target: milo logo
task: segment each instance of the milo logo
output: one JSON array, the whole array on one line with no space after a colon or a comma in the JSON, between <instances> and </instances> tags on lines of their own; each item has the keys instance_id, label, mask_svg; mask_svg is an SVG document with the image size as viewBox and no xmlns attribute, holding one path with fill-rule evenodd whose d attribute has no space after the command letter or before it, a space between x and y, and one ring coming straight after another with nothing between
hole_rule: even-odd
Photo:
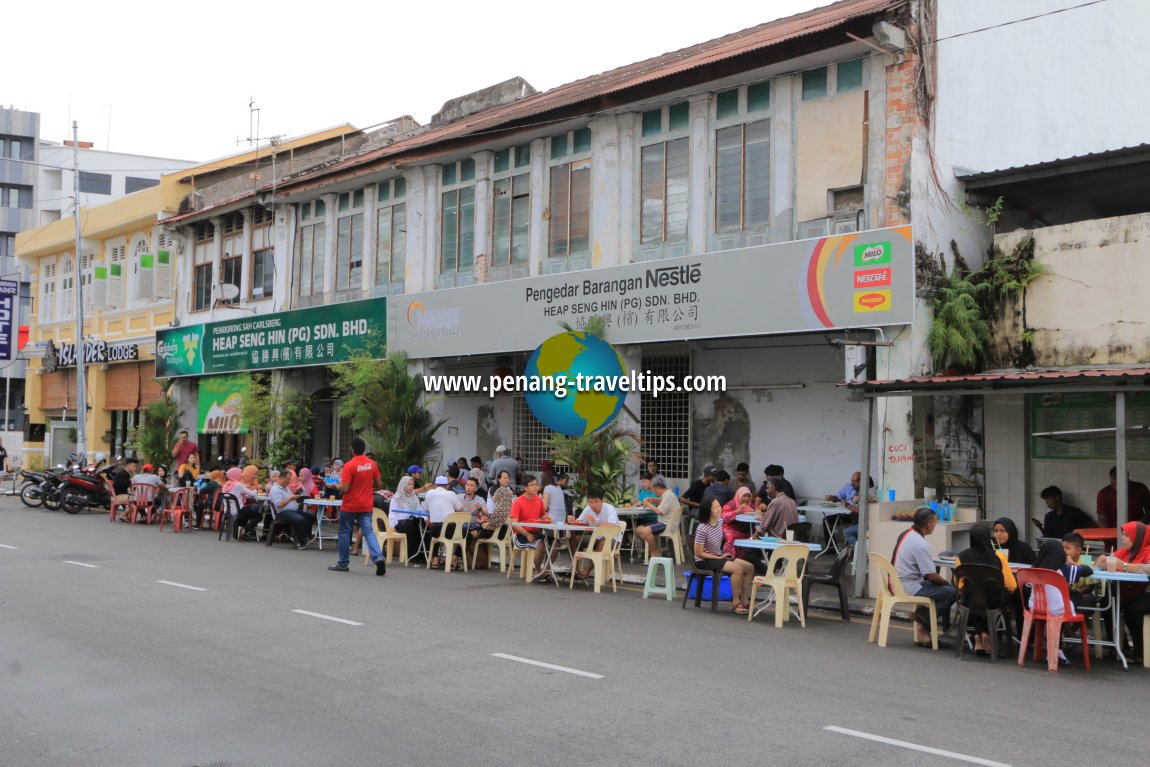
<instances>
[{"instance_id":1,"label":"milo logo","mask_svg":"<svg viewBox=\"0 0 1150 767\"><path fill-rule=\"evenodd\" d=\"M856 245L854 249L854 264L856 267L877 265L890 263L891 257L891 243L889 241L878 243Z\"/></svg>"}]
</instances>

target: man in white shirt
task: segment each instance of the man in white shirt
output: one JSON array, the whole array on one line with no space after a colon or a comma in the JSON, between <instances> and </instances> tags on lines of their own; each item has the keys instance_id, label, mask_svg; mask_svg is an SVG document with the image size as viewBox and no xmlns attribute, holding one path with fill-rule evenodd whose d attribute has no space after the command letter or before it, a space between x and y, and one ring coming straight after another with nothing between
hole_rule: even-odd
<instances>
[{"instance_id":1,"label":"man in white shirt","mask_svg":"<svg viewBox=\"0 0 1150 767\"><path fill-rule=\"evenodd\" d=\"M957 597L957 590L939 575L933 561L933 553L930 545L924 538L933 532L937 524L937 514L928 507L921 507L915 510L912 527L899 536L892 558L892 562L905 591L911 596L927 596L935 602L943 634L950 631L950 610ZM929 610L925 607L918 607L913 614L915 641L919 646L930 646Z\"/></svg>"},{"instance_id":2,"label":"man in white shirt","mask_svg":"<svg viewBox=\"0 0 1150 767\"><path fill-rule=\"evenodd\" d=\"M619 517L614 506L604 501L604 492L598 488L589 488L587 495L587 505L577 519L572 516L567 518L570 524L586 524L591 527L596 527L602 524L619 524ZM582 560L577 575L585 578L590 573L592 565L588 560ZM578 547L583 534L574 534L573 538L579 535L574 544ZM596 550L601 550L604 542L600 541L596 546ZM622 536L621 534L615 538L616 542L621 542Z\"/></svg>"},{"instance_id":3,"label":"man in white shirt","mask_svg":"<svg viewBox=\"0 0 1150 767\"><path fill-rule=\"evenodd\" d=\"M434 488L427 493L424 503L428 514L427 544L430 548L430 541L439 535L442 530L443 524L449 514L461 510L463 501L459 495L448 489L449 479L441 475L436 478ZM437 567L442 560L436 555L429 564L429 568Z\"/></svg>"},{"instance_id":4,"label":"man in white shirt","mask_svg":"<svg viewBox=\"0 0 1150 767\"><path fill-rule=\"evenodd\" d=\"M659 518L654 522L637 526L634 531L650 548L654 556L661 556L661 548L658 542L658 538L669 526L676 530L680 523L682 511L680 503L673 493L668 490L665 479L657 477L650 483L656 498L648 498L643 501L644 507L657 513Z\"/></svg>"}]
</instances>

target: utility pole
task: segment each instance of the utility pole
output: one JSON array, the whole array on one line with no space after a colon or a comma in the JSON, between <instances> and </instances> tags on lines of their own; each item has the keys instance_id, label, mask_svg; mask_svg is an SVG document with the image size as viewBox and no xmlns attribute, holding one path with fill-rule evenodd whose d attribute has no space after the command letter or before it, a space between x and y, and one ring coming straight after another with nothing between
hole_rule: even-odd
<instances>
[{"instance_id":1,"label":"utility pole","mask_svg":"<svg viewBox=\"0 0 1150 767\"><path fill-rule=\"evenodd\" d=\"M80 198L80 182L78 124L73 120L74 197L75 245L75 286L74 290L75 300L76 375L77 379L76 387L77 405L76 450L83 465L87 465L86 423L87 415L87 400L85 374L85 349L82 286Z\"/></svg>"}]
</instances>

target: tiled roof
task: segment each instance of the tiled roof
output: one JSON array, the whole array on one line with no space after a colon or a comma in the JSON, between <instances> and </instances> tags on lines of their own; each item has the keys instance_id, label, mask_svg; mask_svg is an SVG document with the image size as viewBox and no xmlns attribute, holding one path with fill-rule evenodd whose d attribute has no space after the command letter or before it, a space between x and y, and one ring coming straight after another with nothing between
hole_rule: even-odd
<instances>
[{"instance_id":1,"label":"tiled roof","mask_svg":"<svg viewBox=\"0 0 1150 767\"><path fill-rule=\"evenodd\" d=\"M498 128L548 112L621 91L747 53L771 47L799 37L825 31L857 18L877 15L905 4L906 0L843 0L826 6L727 35L713 40L595 75L437 126L416 133L380 148L281 184L281 189L303 184L315 178L334 174L389 158L396 158L435 144Z\"/></svg>"},{"instance_id":2,"label":"tiled roof","mask_svg":"<svg viewBox=\"0 0 1150 767\"><path fill-rule=\"evenodd\" d=\"M993 372L964 375L943 375L912 377L900 379L845 383L848 388L873 393L888 393L902 391L944 390L950 391L992 389L1013 389L1046 384L1061 386L1080 384L1094 384L1129 383L1150 385L1150 367L1135 367L1131 368L1086 368Z\"/></svg>"}]
</instances>

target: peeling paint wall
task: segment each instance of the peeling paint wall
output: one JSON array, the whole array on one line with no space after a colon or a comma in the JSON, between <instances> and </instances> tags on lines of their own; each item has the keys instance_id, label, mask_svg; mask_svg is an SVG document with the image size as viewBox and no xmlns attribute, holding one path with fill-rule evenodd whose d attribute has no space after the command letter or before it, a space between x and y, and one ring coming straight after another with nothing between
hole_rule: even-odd
<instances>
[{"instance_id":1,"label":"peeling paint wall","mask_svg":"<svg viewBox=\"0 0 1150 767\"><path fill-rule=\"evenodd\" d=\"M798 102L797 176L801 181L796 190L796 202L798 221L804 221L828 215L827 190L862 184L863 179L864 91L857 90L836 94L832 97Z\"/></svg>"},{"instance_id":2,"label":"peeling paint wall","mask_svg":"<svg viewBox=\"0 0 1150 767\"><path fill-rule=\"evenodd\" d=\"M1006 253L1016 248L1026 237L1035 237L1035 259L1047 267L1050 272L1032 283L1021 306L1007 305L997 323L994 341L995 354L1003 358L1025 329L1033 333L1034 364L1039 367L1118 364L1139 364L1150 360L1150 313L1146 307L1146 286L1150 284L1150 213L1101 219L996 236L995 247Z\"/></svg>"}]
</instances>

